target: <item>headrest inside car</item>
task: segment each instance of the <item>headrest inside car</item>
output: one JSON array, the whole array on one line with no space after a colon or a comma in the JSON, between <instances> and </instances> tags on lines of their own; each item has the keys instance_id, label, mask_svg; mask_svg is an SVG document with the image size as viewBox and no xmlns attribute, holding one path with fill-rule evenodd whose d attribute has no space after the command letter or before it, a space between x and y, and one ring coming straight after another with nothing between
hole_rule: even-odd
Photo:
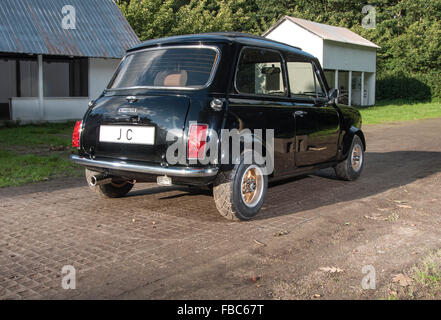
<instances>
[{"instance_id":1,"label":"headrest inside car","mask_svg":"<svg viewBox=\"0 0 441 320\"><path fill-rule=\"evenodd\" d=\"M154 83L156 86L175 87L182 87L186 85L187 81L187 73L184 69L180 71L167 71L159 72L155 79Z\"/></svg>"}]
</instances>

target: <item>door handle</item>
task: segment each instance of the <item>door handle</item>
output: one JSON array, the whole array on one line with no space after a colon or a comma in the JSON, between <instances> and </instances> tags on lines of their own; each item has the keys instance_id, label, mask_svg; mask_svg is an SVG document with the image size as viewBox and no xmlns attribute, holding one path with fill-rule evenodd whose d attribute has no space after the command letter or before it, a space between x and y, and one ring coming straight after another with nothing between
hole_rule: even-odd
<instances>
[{"instance_id":1,"label":"door handle","mask_svg":"<svg viewBox=\"0 0 441 320\"><path fill-rule=\"evenodd\" d=\"M298 117L296 116L302 117L308 113L305 111L298 110L300 111L296 111L293 113L294 117Z\"/></svg>"}]
</instances>

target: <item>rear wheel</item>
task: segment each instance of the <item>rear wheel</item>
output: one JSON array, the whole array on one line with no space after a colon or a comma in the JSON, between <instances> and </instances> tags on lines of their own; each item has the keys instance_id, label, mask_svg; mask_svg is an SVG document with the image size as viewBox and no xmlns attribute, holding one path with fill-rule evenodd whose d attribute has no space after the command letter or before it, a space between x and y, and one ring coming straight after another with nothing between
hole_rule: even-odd
<instances>
[{"instance_id":1,"label":"rear wheel","mask_svg":"<svg viewBox=\"0 0 441 320\"><path fill-rule=\"evenodd\" d=\"M359 136L355 135L352 142L351 148L348 155L347 159L341 162L334 168L337 176L340 179L348 181L356 180L360 175L363 169L364 163L364 151L363 144Z\"/></svg>"},{"instance_id":2,"label":"rear wheel","mask_svg":"<svg viewBox=\"0 0 441 320\"><path fill-rule=\"evenodd\" d=\"M217 178L213 190L213 194L216 206L220 214L224 217L230 220L248 220L256 216L263 205L264 199L266 195L268 183L268 179L261 166L254 164L244 164L242 159L241 163L237 165L233 170L225 172L221 172Z\"/></svg>"},{"instance_id":3,"label":"rear wheel","mask_svg":"<svg viewBox=\"0 0 441 320\"><path fill-rule=\"evenodd\" d=\"M105 197L112 198L118 198L123 196L127 194L133 187L133 183L132 181L112 179L111 183L100 185L95 186L91 186L89 182L91 177L100 173L85 168L86 179L90 188L91 189L98 194Z\"/></svg>"}]
</instances>

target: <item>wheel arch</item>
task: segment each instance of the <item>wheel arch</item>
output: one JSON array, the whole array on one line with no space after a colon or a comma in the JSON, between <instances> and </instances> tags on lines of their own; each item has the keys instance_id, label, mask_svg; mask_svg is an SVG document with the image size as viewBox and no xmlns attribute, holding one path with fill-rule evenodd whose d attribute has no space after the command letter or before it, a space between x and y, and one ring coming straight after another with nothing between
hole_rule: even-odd
<instances>
[{"instance_id":1,"label":"wheel arch","mask_svg":"<svg viewBox=\"0 0 441 320\"><path fill-rule=\"evenodd\" d=\"M345 160L347 157L352 144L352 139L353 141L354 136L358 136L361 140L363 145L363 151L366 151L366 142L364 134L362 130L361 129L354 126L351 126L351 127L346 133L343 138L342 145L342 155L340 160Z\"/></svg>"}]
</instances>

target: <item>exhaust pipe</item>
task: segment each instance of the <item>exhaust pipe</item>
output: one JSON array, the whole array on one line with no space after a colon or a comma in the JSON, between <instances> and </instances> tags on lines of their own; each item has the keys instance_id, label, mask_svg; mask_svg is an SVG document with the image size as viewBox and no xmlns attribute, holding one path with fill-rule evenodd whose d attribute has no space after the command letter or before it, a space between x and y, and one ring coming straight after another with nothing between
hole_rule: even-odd
<instances>
[{"instance_id":1,"label":"exhaust pipe","mask_svg":"<svg viewBox=\"0 0 441 320\"><path fill-rule=\"evenodd\" d=\"M97 175L91 176L89 180L89 185L93 187L101 185L111 183L113 179L106 174L99 174Z\"/></svg>"}]
</instances>

